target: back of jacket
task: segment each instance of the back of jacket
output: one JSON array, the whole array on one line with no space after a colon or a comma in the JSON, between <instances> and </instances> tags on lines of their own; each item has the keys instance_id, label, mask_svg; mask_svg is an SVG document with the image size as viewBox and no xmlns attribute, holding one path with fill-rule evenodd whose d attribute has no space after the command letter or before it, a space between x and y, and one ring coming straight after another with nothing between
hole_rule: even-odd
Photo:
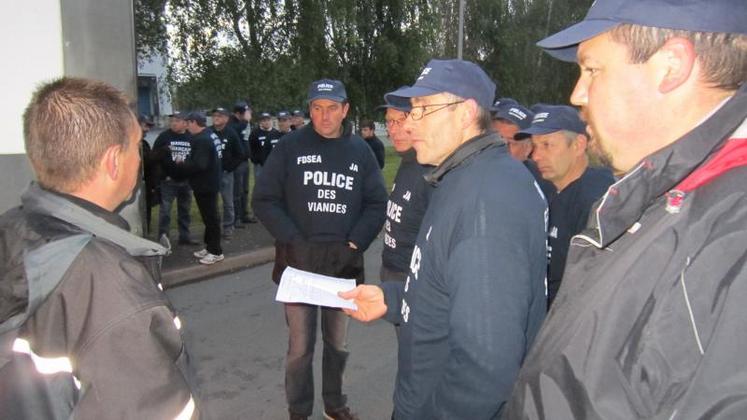
<instances>
[{"instance_id":1,"label":"back of jacket","mask_svg":"<svg viewBox=\"0 0 747 420\"><path fill-rule=\"evenodd\" d=\"M94 418L98 419L119 418L196 418L194 393L191 385L186 352L180 333L180 323L156 281L160 263L155 246L150 256L133 257L131 245L147 247L147 241L132 236L118 226L110 224L119 216L92 208L84 208L64 197L32 187L24 197L24 206L10 211L0 217L0 256L2 277L0 281L0 322L4 323L25 310L29 302L37 298L37 284L49 283L49 276L57 276L56 287L21 327L3 343L2 354L12 354L13 362L3 366L0 384L3 409L0 418ZM58 214L68 214L101 224L100 232L93 233L60 219ZM102 237L119 230L129 251L116 242ZM56 209L46 204L55 202L64 204Z\"/></svg>"}]
</instances>

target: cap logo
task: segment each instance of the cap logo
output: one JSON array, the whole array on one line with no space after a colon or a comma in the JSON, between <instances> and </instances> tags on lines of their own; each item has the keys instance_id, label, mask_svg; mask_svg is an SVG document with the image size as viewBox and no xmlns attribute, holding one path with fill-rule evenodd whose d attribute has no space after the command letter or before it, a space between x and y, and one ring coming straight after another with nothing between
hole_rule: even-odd
<instances>
[{"instance_id":1,"label":"cap logo","mask_svg":"<svg viewBox=\"0 0 747 420\"><path fill-rule=\"evenodd\" d=\"M532 121L533 125L535 123L540 123L544 121L549 117L549 113L547 112L536 113Z\"/></svg>"},{"instance_id":2,"label":"cap logo","mask_svg":"<svg viewBox=\"0 0 747 420\"><path fill-rule=\"evenodd\" d=\"M523 120L527 118L527 117L526 113L522 112L520 109L516 108L510 108L509 113L509 115L512 115L521 120Z\"/></svg>"},{"instance_id":3,"label":"cap logo","mask_svg":"<svg viewBox=\"0 0 747 420\"><path fill-rule=\"evenodd\" d=\"M335 87L331 84L325 83L321 83L317 85L317 90L320 91L332 91L334 88Z\"/></svg>"},{"instance_id":4,"label":"cap logo","mask_svg":"<svg viewBox=\"0 0 747 420\"><path fill-rule=\"evenodd\" d=\"M422 79L427 75L429 74L432 69L431 67L427 67L425 68L424 68L417 80L421 80Z\"/></svg>"}]
</instances>

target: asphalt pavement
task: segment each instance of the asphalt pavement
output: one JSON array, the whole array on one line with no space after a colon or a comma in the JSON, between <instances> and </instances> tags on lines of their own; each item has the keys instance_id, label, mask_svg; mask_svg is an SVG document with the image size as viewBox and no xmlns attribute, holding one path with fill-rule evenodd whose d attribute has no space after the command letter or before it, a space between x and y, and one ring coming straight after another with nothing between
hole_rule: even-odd
<instances>
[{"instance_id":1,"label":"asphalt pavement","mask_svg":"<svg viewBox=\"0 0 747 420\"><path fill-rule=\"evenodd\" d=\"M198 282L181 282L179 287L172 286L167 293L182 319L186 343L192 358L201 392L202 410L208 419L288 419L284 388L285 355L287 348L287 332L282 305L273 300L277 289L270 279L272 264L264 264L255 267L225 274L204 277ZM365 325L350 319L348 339L349 357L344 382L344 390L348 396L348 405L363 419L389 419L391 415L393 385L396 372L396 339L393 327L384 320ZM378 283L381 249L381 238L377 238L365 254L366 274L369 283ZM312 419L322 419L321 382L321 332L318 332L314 364L316 387L316 399ZM246 252L233 254L237 258L269 249L261 245ZM180 264L188 271L192 265ZM251 230L261 229L256 224Z\"/></svg>"}]
</instances>

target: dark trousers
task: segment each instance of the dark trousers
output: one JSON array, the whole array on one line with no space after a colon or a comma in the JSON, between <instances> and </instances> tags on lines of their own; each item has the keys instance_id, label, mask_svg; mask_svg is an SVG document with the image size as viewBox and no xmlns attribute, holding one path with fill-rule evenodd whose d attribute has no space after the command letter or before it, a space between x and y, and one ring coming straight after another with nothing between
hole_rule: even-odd
<instances>
[{"instance_id":1,"label":"dark trousers","mask_svg":"<svg viewBox=\"0 0 747 420\"><path fill-rule=\"evenodd\" d=\"M208 252L215 255L223 254L220 242L221 230L220 222L217 205L217 200L218 192L200 193L195 191L194 194L196 202L205 226L204 241Z\"/></svg>"},{"instance_id":2,"label":"dark trousers","mask_svg":"<svg viewBox=\"0 0 747 420\"><path fill-rule=\"evenodd\" d=\"M161 182L161 201L159 211L159 225L158 229L159 235L164 234L168 236L171 222L171 209L175 199L177 203L177 216L179 236L179 240L186 240L190 239L190 230L191 218L190 214L192 197L192 191L187 181L175 181L168 179Z\"/></svg>"},{"instance_id":3,"label":"dark trousers","mask_svg":"<svg viewBox=\"0 0 747 420\"><path fill-rule=\"evenodd\" d=\"M247 206L249 189L249 176L250 174L248 162L242 162L234 171L234 195L235 217L235 223L237 224L248 219L249 215Z\"/></svg>"},{"instance_id":4,"label":"dark trousers","mask_svg":"<svg viewBox=\"0 0 747 420\"><path fill-rule=\"evenodd\" d=\"M380 282L405 282L409 274L409 272L394 271L386 267L382 264L380 271ZM400 330L400 324L393 324L395 328L395 333L399 342Z\"/></svg>"},{"instance_id":5,"label":"dark trousers","mask_svg":"<svg viewBox=\"0 0 747 420\"><path fill-rule=\"evenodd\" d=\"M286 395L290 412L304 416L310 416L313 410L314 394L314 384L312 367L317 327L317 311L321 309L321 328L323 340L322 375L322 393L325 409L335 410L346 406L346 397L342 392L342 379L348 355L346 343L348 316L339 309L302 304L285 304L286 319L289 331L289 344L286 363L286 376L285 381Z\"/></svg>"}]
</instances>

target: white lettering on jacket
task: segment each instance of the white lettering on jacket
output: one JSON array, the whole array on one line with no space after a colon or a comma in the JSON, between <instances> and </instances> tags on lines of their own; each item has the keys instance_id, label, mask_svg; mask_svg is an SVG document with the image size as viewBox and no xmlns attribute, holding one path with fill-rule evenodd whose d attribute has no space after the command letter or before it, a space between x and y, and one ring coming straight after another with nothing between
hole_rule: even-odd
<instances>
[{"instance_id":1,"label":"white lettering on jacket","mask_svg":"<svg viewBox=\"0 0 747 420\"><path fill-rule=\"evenodd\" d=\"M303 185L308 185L311 183L316 186L323 186L340 188L352 191L354 178L347 175L324 171L304 171L303 180Z\"/></svg>"},{"instance_id":2,"label":"white lettering on jacket","mask_svg":"<svg viewBox=\"0 0 747 420\"><path fill-rule=\"evenodd\" d=\"M304 156L298 156L297 159L297 165L315 163L322 163L322 159L321 155L308 155Z\"/></svg>"}]
</instances>

